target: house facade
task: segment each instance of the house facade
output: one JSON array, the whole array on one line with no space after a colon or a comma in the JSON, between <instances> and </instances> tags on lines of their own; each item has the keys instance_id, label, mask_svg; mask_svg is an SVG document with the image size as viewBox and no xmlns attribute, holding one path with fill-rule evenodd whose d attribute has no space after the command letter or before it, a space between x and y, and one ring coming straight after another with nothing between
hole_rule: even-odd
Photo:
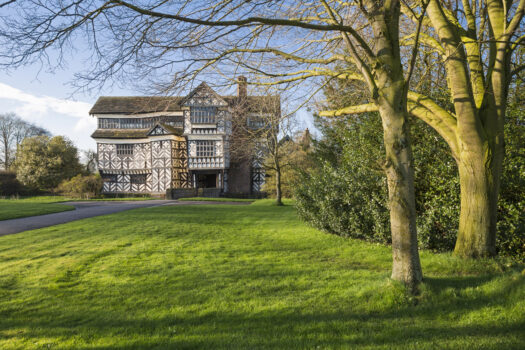
<instances>
[{"instance_id":1,"label":"house facade","mask_svg":"<svg viewBox=\"0 0 525 350\"><path fill-rule=\"evenodd\" d=\"M177 97L100 97L90 111L90 114L97 118L98 127L92 135L97 144L98 168L104 182L103 193L137 193L164 194L168 189L213 188L220 192L240 194L255 194L261 191L264 180L264 173L258 161L237 161L231 157L230 144L232 136L232 122L237 119L247 120L261 100L259 96L247 96L246 91L246 78L239 77L238 94L234 96L220 96L203 82L187 96Z\"/></svg>"}]
</instances>

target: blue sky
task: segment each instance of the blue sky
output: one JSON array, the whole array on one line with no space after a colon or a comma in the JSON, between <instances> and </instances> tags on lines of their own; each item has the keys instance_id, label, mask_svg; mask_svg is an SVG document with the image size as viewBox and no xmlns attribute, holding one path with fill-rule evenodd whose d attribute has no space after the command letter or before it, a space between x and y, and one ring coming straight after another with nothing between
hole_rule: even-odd
<instances>
[{"instance_id":1,"label":"blue sky","mask_svg":"<svg viewBox=\"0 0 525 350\"><path fill-rule=\"evenodd\" d=\"M54 72L48 72L38 64L27 66L11 72L0 72L0 113L14 112L24 119L47 129L54 135L64 135L71 139L80 150L96 149L95 142L89 137L96 127L95 118L88 115L88 111L99 95L111 95L116 96L141 94L132 87L128 88L108 87L99 92L91 94L78 92L73 94L74 88L69 85L76 71L80 71L81 67L75 66L75 62L69 62L68 68ZM302 127L312 127L312 118L304 109L298 112L298 118Z\"/></svg>"},{"instance_id":2,"label":"blue sky","mask_svg":"<svg viewBox=\"0 0 525 350\"><path fill-rule=\"evenodd\" d=\"M9 112L14 112L24 119L47 129L54 135L64 135L71 139L79 149L95 149L95 142L89 137L96 127L95 118L89 116L88 111L96 100L99 94L94 95L79 93L72 94L75 90L69 85L77 68L72 61L69 68L54 72L48 72L38 64L27 66L11 72L0 72L0 113ZM138 93L130 89L106 89L99 93L105 95L135 95Z\"/></svg>"}]
</instances>

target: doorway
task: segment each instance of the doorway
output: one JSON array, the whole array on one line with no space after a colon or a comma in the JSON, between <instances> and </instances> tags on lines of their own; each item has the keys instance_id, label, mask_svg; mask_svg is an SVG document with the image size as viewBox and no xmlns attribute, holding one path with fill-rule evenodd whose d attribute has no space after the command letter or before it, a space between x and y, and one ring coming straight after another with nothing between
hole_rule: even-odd
<instances>
[{"instance_id":1,"label":"doorway","mask_svg":"<svg viewBox=\"0 0 525 350\"><path fill-rule=\"evenodd\" d=\"M216 188L217 186L217 174L197 174L197 187L200 188Z\"/></svg>"}]
</instances>

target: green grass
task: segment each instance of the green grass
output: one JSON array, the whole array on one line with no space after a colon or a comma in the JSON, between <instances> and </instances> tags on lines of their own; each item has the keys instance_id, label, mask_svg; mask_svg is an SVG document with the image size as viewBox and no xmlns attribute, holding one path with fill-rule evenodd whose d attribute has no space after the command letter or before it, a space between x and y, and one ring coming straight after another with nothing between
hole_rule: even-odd
<instances>
[{"instance_id":1,"label":"green grass","mask_svg":"<svg viewBox=\"0 0 525 350\"><path fill-rule=\"evenodd\" d=\"M353 348L408 349L525 349L525 274L522 266L511 266L502 261L485 260L477 263L457 259L448 254L421 253L425 279L418 297L410 297L401 286L390 281L391 248L325 234L307 227L297 219L293 206L270 206L271 201L261 201L248 206L209 205L195 206L166 206L134 210L4 237L0 237L0 349L183 349L192 348L215 349L344 349Z\"/></svg>"},{"instance_id":2,"label":"green grass","mask_svg":"<svg viewBox=\"0 0 525 350\"><path fill-rule=\"evenodd\" d=\"M0 220L4 220L54 213L61 212L75 209L74 206L62 204L57 204L68 200L62 197L44 196L40 197L32 197L21 199L0 199Z\"/></svg>"},{"instance_id":3,"label":"green grass","mask_svg":"<svg viewBox=\"0 0 525 350\"><path fill-rule=\"evenodd\" d=\"M34 197L24 197L8 199L0 199L0 221L5 220L54 213L71 210L75 210L74 206L65 204L58 204L70 201L135 201L156 199L152 197L122 197L116 198L112 197L108 198L95 198L87 200L62 196L36 196Z\"/></svg>"},{"instance_id":4,"label":"green grass","mask_svg":"<svg viewBox=\"0 0 525 350\"><path fill-rule=\"evenodd\" d=\"M176 200L183 201L201 201L220 202L253 202L256 200L254 199L235 198L219 197L191 197L187 198L180 198Z\"/></svg>"},{"instance_id":5,"label":"green grass","mask_svg":"<svg viewBox=\"0 0 525 350\"><path fill-rule=\"evenodd\" d=\"M69 200L82 201L134 201L155 200L160 198L150 197L103 197L105 198L100 198L80 199L71 199Z\"/></svg>"}]
</instances>

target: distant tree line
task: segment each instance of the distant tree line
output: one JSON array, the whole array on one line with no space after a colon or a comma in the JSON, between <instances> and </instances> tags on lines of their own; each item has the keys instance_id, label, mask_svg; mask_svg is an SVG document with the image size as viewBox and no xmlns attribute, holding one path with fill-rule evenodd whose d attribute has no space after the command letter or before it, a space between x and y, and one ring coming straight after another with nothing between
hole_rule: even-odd
<instances>
[{"instance_id":1,"label":"distant tree line","mask_svg":"<svg viewBox=\"0 0 525 350\"><path fill-rule=\"evenodd\" d=\"M51 136L50 132L29 122L23 120L14 113L0 114L0 130L1 154L0 159L3 169L0 173L0 195L6 196L15 195L28 195L43 192L58 192L78 197L91 197L99 194L102 186L100 176L92 174L96 171L96 153L92 151L84 151L85 165L80 162L79 151L69 139L63 136Z\"/></svg>"},{"instance_id":2,"label":"distant tree line","mask_svg":"<svg viewBox=\"0 0 525 350\"><path fill-rule=\"evenodd\" d=\"M45 129L24 120L23 120L14 113L5 113L0 115L0 163L4 170L9 170L15 161L17 148L22 142L26 138L34 136L51 136L50 132Z\"/></svg>"}]
</instances>

